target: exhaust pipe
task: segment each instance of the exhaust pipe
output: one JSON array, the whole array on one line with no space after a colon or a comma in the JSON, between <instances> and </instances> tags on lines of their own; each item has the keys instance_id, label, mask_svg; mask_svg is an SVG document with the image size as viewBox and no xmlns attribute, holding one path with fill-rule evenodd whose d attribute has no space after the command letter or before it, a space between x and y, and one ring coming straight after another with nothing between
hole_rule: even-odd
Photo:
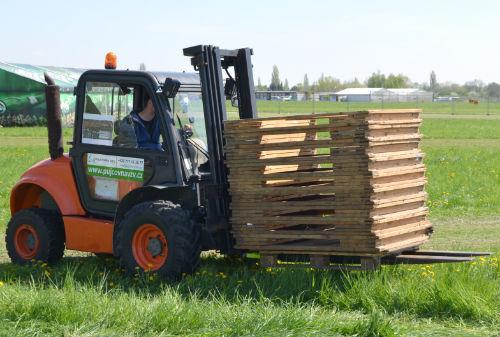
<instances>
[{"instance_id":1,"label":"exhaust pipe","mask_svg":"<svg viewBox=\"0 0 500 337\"><path fill-rule=\"evenodd\" d=\"M44 73L44 77L47 84L45 87L46 109L46 113L48 134L49 154L50 153L51 160L55 160L63 156L64 149L62 131L62 117L60 103L60 87L56 85L53 79L46 73Z\"/></svg>"}]
</instances>

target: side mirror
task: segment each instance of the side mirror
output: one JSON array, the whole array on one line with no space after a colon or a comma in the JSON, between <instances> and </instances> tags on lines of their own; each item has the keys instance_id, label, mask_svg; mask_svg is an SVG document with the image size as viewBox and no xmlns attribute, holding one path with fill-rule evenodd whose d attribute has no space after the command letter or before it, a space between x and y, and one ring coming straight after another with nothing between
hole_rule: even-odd
<instances>
[{"instance_id":1,"label":"side mirror","mask_svg":"<svg viewBox=\"0 0 500 337\"><path fill-rule=\"evenodd\" d=\"M162 87L162 93L168 98L174 98L176 95L178 91L181 84L180 81L170 78L166 78L165 82Z\"/></svg>"}]
</instances>

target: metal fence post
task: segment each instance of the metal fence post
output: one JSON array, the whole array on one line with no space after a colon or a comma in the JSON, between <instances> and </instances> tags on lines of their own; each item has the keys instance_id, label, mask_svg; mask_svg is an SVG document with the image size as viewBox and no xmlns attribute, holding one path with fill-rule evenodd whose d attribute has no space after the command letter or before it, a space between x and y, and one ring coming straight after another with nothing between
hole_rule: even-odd
<instances>
[{"instance_id":1,"label":"metal fence post","mask_svg":"<svg viewBox=\"0 0 500 337\"><path fill-rule=\"evenodd\" d=\"M278 112L280 115L281 111L281 100L279 100L278 103Z\"/></svg>"},{"instance_id":2,"label":"metal fence post","mask_svg":"<svg viewBox=\"0 0 500 337\"><path fill-rule=\"evenodd\" d=\"M314 94L314 90L312 93L312 100L313 110L313 114L315 114L315 103Z\"/></svg>"},{"instance_id":3,"label":"metal fence post","mask_svg":"<svg viewBox=\"0 0 500 337\"><path fill-rule=\"evenodd\" d=\"M454 101L452 97L451 102L451 115L454 115Z\"/></svg>"}]
</instances>

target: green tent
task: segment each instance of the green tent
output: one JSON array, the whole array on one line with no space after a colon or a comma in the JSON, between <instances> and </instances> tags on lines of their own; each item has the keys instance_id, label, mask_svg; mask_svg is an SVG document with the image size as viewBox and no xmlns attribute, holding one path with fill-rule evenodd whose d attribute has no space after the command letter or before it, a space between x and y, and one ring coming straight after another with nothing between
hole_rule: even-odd
<instances>
[{"instance_id":1,"label":"green tent","mask_svg":"<svg viewBox=\"0 0 500 337\"><path fill-rule=\"evenodd\" d=\"M0 125L6 126L21 125L41 125L45 124L46 109L44 91L45 84L43 72L47 72L61 89L61 107L63 115L63 122L69 126L73 121L75 108L75 98L73 95L73 89L77 84L79 77L86 70L82 69L54 67L50 66L38 66L0 62Z\"/></svg>"}]
</instances>

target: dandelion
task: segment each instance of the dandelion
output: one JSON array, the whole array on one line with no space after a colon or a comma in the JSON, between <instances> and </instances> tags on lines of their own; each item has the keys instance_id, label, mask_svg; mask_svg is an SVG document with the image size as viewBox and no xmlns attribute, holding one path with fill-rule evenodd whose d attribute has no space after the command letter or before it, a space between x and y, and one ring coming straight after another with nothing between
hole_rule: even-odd
<instances>
[{"instance_id":1,"label":"dandelion","mask_svg":"<svg viewBox=\"0 0 500 337\"><path fill-rule=\"evenodd\" d=\"M240 284L244 282L242 280L238 280L237 283Z\"/></svg>"},{"instance_id":2,"label":"dandelion","mask_svg":"<svg viewBox=\"0 0 500 337\"><path fill-rule=\"evenodd\" d=\"M461 270L458 268L453 271L458 272Z\"/></svg>"},{"instance_id":3,"label":"dandelion","mask_svg":"<svg viewBox=\"0 0 500 337\"><path fill-rule=\"evenodd\" d=\"M151 276L149 278L150 281L154 280L154 278L155 277Z\"/></svg>"},{"instance_id":4,"label":"dandelion","mask_svg":"<svg viewBox=\"0 0 500 337\"><path fill-rule=\"evenodd\" d=\"M1 280L0 283L0 287L4 285L4 284Z\"/></svg>"},{"instance_id":5,"label":"dandelion","mask_svg":"<svg viewBox=\"0 0 500 337\"><path fill-rule=\"evenodd\" d=\"M409 268L406 270L411 271L412 271L412 268Z\"/></svg>"},{"instance_id":6,"label":"dandelion","mask_svg":"<svg viewBox=\"0 0 500 337\"><path fill-rule=\"evenodd\" d=\"M203 275L207 274L207 271L206 270L202 270L201 274Z\"/></svg>"},{"instance_id":7,"label":"dandelion","mask_svg":"<svg viewBox=\"0 0 500 337\"><path fill-rule=\"evenodd\" d=\"M110 282L109 285L111 287L115 286L114 285L114 282Z\"/></svg>"},{"instance_id":8,"label":"dandelion","mask_svg":"<svg viewBox=\"0 0 500 337\"><path fill-rule=\"evenodd\" d=\"M223 274L222 277L223 279L227 278L227 276Z\"/></svg>"},{"instance_id":9,"label":"dandelion","mask_svg":"<svg viewBox=\"0 0 500 337\"><path fill-rule=\"evenodd\" d=\"M152 264L148 264L148 267L151 268L154 266Z\"/></svg>"},{"instance_id":10,"label":"dandelion","mask_svg":"<svg viewBox=\"0 0 500 337\"><path fill-rule=\"evenodd\" d=\"M98 276L102 276L103 274L102 270L101 272L98 273Z\"/></svg>"},{"instance_id":11,"label":"dandelion","mask_svg":"<svg viewBox=\"0 0 500 337\"><path fill-rule=\"evenodd\" d=\"M425 271L426 269L426 267L421 267L421 270Z\"/></svg>"},{"instance_id":12,"label":"dandelion","mask_svg":"<svg viewBox=\"0 0 500 337\"><path fill-rule=\"evenodd\" d=\"M422 275L424 277L428 276L427 275L427 272L423 272Z\"/></svg>"},{"instance_id":13,"label":"dandelion","mask_svg":"<svg viewBox=\"0 0 500 337\"><path fill-rule=\"evenodd\" d=\"M138 270L141 268L138 266L136 266L135 269Z\"/></svg>"},{"instance_id":14,"label":"dandelion","mask_svg":"<svg viewBox=\"0 0 500 337\"><path fill-rule=\"evenodd\" d=\"M476 265L478 263L476 262L472 262L472 265Z\"/></svg>"},{"instance_id":15,"label":"dandelion","mask_svg":"<svg viewBox=\"0 0 500 337\"><path fill-rule=\"evenodd\" d=\"M197 276L201 274L198 272L195 273L196 277Z\"/></svg>"},{"instance_id":16,"label":"dandelion","mask_svg":"<svg viewBox=\"0 0 500 337\"><path fill-rule=\"evenodd\" d=\"M44 272L46 276L50 276L51 275L49 271L47 270L44 271Z\"/></svg>"}]
</instances>

